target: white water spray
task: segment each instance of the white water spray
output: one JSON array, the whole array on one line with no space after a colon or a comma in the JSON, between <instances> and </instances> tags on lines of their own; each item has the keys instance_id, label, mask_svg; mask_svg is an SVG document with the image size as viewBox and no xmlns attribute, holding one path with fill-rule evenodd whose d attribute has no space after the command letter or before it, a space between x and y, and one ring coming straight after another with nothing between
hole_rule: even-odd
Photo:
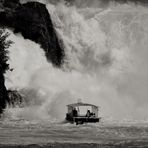
<instances>
[{"instance_id":1,"label":"white water spray","mask_svg":"<svg viewBox=\"0 0 148 148\"><path fill-rule=\"evenodd\" d=\"M144 81L147 80L146 73L148 72L146 66L147 60L146 53L147 41L148 37L145 31L147 32L147 25L148 18L145 16L148 12L145 8L133 6L125 5L111 7L106 10L95 9L93 8L79 9L75 7L68 7L62 4L55 5L48 4L47 7L51 15L55 27L58 34L64 41L66 57L64 66L65 70L54 68L51 64L47 62L43 50L37 44L25 39L19 35L15 35L11 33L10 39L16 43L10 48L10 67L14 68L14 71L6 74L7 81L6 82L7 88L14 88L20 90L31 104L20 111L15 112L15 116L29 120L34 119L46 119L51 118L64 119L66 111L66 104L74 102L79 98L82 98L84 102L93 103L96 105L101 106L101 116L106 117L106 116L116 118L118 119L132 117L138 119L147 117L146 98L148 95L146 90L147 82ZM136 96L143 97L142 101ZM142 63L145 63L142 68ZM144 69L147 72L143 72ZM139 84L144 82L144 84Z\"/></svg>"}]
</instances>

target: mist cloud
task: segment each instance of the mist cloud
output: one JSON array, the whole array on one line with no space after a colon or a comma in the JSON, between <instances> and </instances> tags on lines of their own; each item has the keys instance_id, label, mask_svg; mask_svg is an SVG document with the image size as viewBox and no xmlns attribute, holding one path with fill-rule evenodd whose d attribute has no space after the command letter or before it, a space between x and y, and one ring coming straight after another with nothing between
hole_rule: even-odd
<instances>
[{"instance_id":1,"label":"mist cloud","mask_svg":"<svg viewBox=\"0 0 148 148\"><path fill-rule=\"evenodd\" d=\"M40 110L45 118L49 116L55 116L58 118L64 118L65 115L62 109L70 102L75 102L79 98L83 98L84 102L92 103L101 106L101 116L105 117L107 116L121 119L131 117L137 119L145 119L148 115L147 109L148 87L148 70L147 66L148 60L147 56L148 54L148 28L147 30L148 19L147 15L148 11L146 7L133 5L111 5L106 9L102 9L86 8L84 1L76 1L78 5L83 4L84 9L80 9L61 4L55 5L48 4L46 5L51 15L57 34L64 40L66 58L65 61L64 69L57 69L47 62L44 56L43 51L38 45L17 35L12 35L15 43L10 51L10 64L14 69L13 74L7 75L11 81L8 85L21 89L25 88L30 89L34 89L35 93L29 93L28 99L32 97L33 101L36 97L40 100L41 106L30 107L30 110L26 109L26 114L20 113L23 117L27 115L29 111ZM89 0L88 3L93 3L93 6L96 1L92 2ZM31 51L28 53L28 48ZM59 103L61 106L57 107Z\"/></svg>"}]
</instances>

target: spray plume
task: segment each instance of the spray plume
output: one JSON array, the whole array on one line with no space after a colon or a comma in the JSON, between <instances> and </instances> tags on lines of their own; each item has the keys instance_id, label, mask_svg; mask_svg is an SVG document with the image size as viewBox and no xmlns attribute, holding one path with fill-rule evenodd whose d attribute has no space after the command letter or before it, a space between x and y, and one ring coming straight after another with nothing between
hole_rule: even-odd
<instances>
[{"instance_id":1,"label":"spray plume","mask_svg":"<svg viewBox=\"0 0 148 148\"><path fill-rule=\"evenodd\" d=\"M61 3L57 5L47 4L47 7L51 16L58 35L64 40L66 59L62 69L54 68L51 64L46 61L43 51L38 45L28 40L26 40L20 35L15 35L12 33L11 38L15 43L10 50L10 66L14 68L14 71L6 74L8 88L16 88L24 94L29 102L34 101L21 112L15 112L17 116L27 119L37 118L46 119L49 117L54 117L60 119L64 118L66 110L65 105L74 102L79 98L83 98L83 102L93 103L101 107L101 113L103 117L108 116L120 119L122 118L132 117L138 119L147 117L146 99L148 95L146 89L148 84L146 80L148 71L146 67L147 60L146 56L147 50L146 51L148 37L145 31L147 32L146 25L148 20L146 16L148 12L143 6L123 5L111 6L107 9L103 10L104 9L85 8L81 9L74 6L69 7Z\"/></svg>"}]
</instances>

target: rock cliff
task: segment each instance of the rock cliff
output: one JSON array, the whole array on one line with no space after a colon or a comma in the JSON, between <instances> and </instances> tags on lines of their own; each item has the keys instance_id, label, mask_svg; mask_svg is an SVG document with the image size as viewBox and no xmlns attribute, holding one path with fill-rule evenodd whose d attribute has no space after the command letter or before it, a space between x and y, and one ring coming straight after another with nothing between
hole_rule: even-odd
<instances>
[{"instance_id":1,"label":"rock cliff","mask_svg":"<svg viewBox=\"0 0 148 148\"><path fill-rule=\"evenodd\" d=\"M25 4L21 4L18 0L9 1L11 0L0 0L0 26L2 27L11 28L14 32L15 33L20 33L22 34L24 38L29 39L41 45L41 46L44 50L48 61L52 63L54 66L59 67L62 65L64 57L64 51L62 47L62 41L57 37L56 32L52 23L52 21L48 12L45 5L37 2L29 2ZM7 97L9 96L4 83L5 83L4 77L3 73L0 73L0 114L5 107L7 100L11 100Z\"/></svg>"},{"instance_id":2,"label":"rock cliff","mask_svg":"<svg viewBox=\"0 0 148 148\"><path fill-rule=\"evenodd\" d=\"M18 0L11 1L5 0L3 3L1 12L0 13L0 25L3 26L11 28L14 30L14 33L20 33L22 34L24 38L29 39L35 42L40 44L41 46L45 51L46 56L48 60L52 62L54 66L61 66L63 61L64 55L64 51L62 47L62 42L57 36L51 20L50 15L47 10L45 5L38 2L29 2L25 4L20 4Z\"/></svg>"}]
</instances>

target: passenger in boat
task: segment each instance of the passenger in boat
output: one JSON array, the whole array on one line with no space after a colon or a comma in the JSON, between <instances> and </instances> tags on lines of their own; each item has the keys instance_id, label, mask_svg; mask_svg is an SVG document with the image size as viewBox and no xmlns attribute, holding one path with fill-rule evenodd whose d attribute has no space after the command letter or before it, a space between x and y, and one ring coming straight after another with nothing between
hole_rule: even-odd
<instances>
[{"instance_id":1,"label":"passenger in boat","mask_svg":"<svg viewBox=\"0 0 148 148\"><path fill-rule=\"evenodd\" d=\"M87 110L86 117L90 117L91 113L90 110Z\"/></svg>"},{"instance_id":2,"label":"passenger in boat","mask_svg":"<svg viewBox=\"0 0 148 148\"><path fill-rule=\"evenodd\" d=\"M95 113L92 113L92 116L95 117Z\"/></svg>"},{"instance_id":3,"label":"passenger in boat","mask_svg":"<svg viewBox=\"0 0 148 148\"><path fill-rule=\"evenodd\" d=\"M73 110L73 116L76 117L78 116L78 113L75 107Z\"/></svg>"}]
</instances>

